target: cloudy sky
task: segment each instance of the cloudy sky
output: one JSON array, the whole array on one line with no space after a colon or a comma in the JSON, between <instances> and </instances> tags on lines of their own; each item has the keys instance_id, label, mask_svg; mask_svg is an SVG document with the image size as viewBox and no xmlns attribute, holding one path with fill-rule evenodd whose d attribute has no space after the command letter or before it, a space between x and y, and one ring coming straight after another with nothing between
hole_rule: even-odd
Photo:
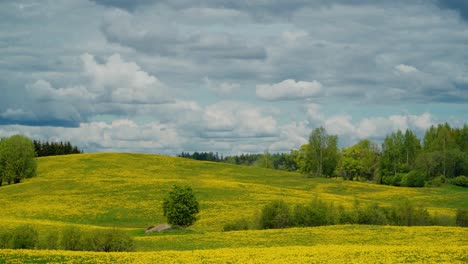
<instances>
[{"instance_id":1,"label":"cloudy sky","mask_svg":"<svg viewBox=\"0 0 468 264\"><path fill-rule=\"evenodd\" d=\"M468 120L468 1L460 0L202 0L134 0L104 0L0 1L0 137L21 133L33 138L47 140L70 140L88 152L101 151L125 151L176 154L182 151L216 151L226 154L269 151L274 152L288 151L305 143L311 130L323 125L329 133L339 135L340 146L348 146L365 137L379 142L391 131L409 128L420 134L433 123L446 122L458 127Z\"/></svg>"}]
</instances>

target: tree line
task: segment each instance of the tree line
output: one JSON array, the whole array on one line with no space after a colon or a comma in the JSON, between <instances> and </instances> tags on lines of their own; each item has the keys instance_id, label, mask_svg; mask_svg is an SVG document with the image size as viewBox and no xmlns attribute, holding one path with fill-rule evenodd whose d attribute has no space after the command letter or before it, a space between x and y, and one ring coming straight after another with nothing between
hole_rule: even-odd
<instances>
[{"instance_id":1,"label":"tree line","mask_svg":"<svg viewBox=\"0 0 468 264\"><path fill-rule=\"evenodd\" d=\"M386 136L380 147L377 143L365 138L352 146L344 148L338 148L338 135L329 135L324 127L315 128L311 133L308 142L299 148L288 153L280 153L270 154L267 150L262 154L244 154L224 157L208 152L182 153L181 157L242 165L255 166L291 171L297 171L307 175L323 177L341 177L346 180L363 181L373 181L377 183L397 186L420 187L427 185L438 185L449 182L468 188L468 133L468 128L466 124L460 128L455 128L446 123L430 127L425 133L422 140L410 129L403 131L399 130Z\"/></svg>"},{"instance_id":2,"label":"tree line","mask_svg":"<svg viewBox=\"0 0 468 264\"><path fill-rule=\"evenodd\" d=\"M49 156L60 155L77 154L84 153L76 146L72 145L70 141L62 142L63 141L57 142L51 142L47 141L33 140L33 143L35 151L38 157Z\"/></svg>"}]
</instances>

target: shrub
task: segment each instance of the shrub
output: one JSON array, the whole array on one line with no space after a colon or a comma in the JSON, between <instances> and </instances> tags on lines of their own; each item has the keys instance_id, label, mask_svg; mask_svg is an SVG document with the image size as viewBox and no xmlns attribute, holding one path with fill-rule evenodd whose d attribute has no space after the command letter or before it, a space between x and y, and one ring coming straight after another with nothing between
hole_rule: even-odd
<instances>
[{"instance_id":1,"label":"shrub","mask_svg":"<svg viewBox=\"0 0 468 264\"><path fill-rule=\"evenodd\" d=\"M68 228L64 230L63 230L61 242L63 250L75 250L73 251L83 250L83 247L81 239L82 239L82 233L79 229L71 227Z\"/></svg>"},{"instance_id":2,"label":"shrub","mask_svg":"<svg viewBox=\"0 0 468 264\"><path fill-rule=\"evenodd\" d=\"M454 178L451 181L451 183L455 185L464 187L468 187L468 177L464 176L458 176Z\"/></svg>"},{"instance_id":3,"label":"shrub","mask_svg":"<svg viewBox=\"0 0 468 264\"><path fill-rule=\"evenodd\" d=\"M415 206L412 202L405 198L399 201L388 210L387 216L390 223L396 225L417 226L432 225L432 220L427 210L423 208Z\"/></svg>"},{"instance_id":4,"label":"shrub","mask_svg":"<svg viewBox=\"0 0 468 264\"><path fill-rule=\"evenodd\" d=\"M33 249L36 247L38 240L38 234L36 230L32 226L28 225L22 225L17 227L16 227L13 232L12 241L14 250L15 249Z\"/></svg>"},{"instance_id":5,"label":"shrub","mask_svg":"<svg viewBox=\"0 0 468 264\"><path fill-rule=\"evenodd\" d=\"M399 186L401 185L401 181L403 177L406 174L397 174L393 176L384 176L382 179L383 184L388 185L395 186Z\"/></svg>"},{"instance_id":6,"label":"shrub","mask_svg":"<svg viewBox=\"0 0 468 264\"><path fill-rule=\"evenodd\" d=\"M315 198L312 202L306 205L297 205L294 210L294 221L295 225L300 226L319 226L326 225L334 223L333 212L333 206L329 205L317 198Z\"/></svg>"},{"instance_id":7,"label":"shrub","mask_svg":"<svg viewBox=\"0 0 468 264\"><path fill-rule=\"evenodd\" d=\"M413 170L406 174L403 174L401 180L401 186L414 187L424 187L425 182L425 178L424 174L416 170Z\"/></svg>"},{"instance_id":8,"label":"shrub","mask_svg":"<svg viewBox=\"0 0 468 264\"><path fill-rule=\"evenodd\" d=\"M224 231L231 231L244 230L248 230L249 228L249 224L247 220L243 219L239 219L232 222L230 222L224 225L223 230Z\"/></svg>"},{"instance_id":9,"label":"shrub","mask_svg":"<svg viewBox=\"0 0 468 264\"><path fill-rule=\"evenodd\" d=\"M175 185L172 190L164 199L163 204L163 210L164 214L167 218L168 223L172 225L178 225L184 227L192 225L197 219L195 215L199 212L199 204L193 192L191 187L187 186L183 187Z\"/></svg>"},{"instance_id":10,"label":"shrub","mask_svg":"<svg viewBox=\"0 0 468 264\"><path fill-rule=\"evenodd\" d=\"M426 181L426 184L429 186L433 186L438 187L446 183L447 183L447 178L444 176L438 176L432 179L433 180Z\"/></svg>"},{"instance_id":11,"label":"shrub","mask_svg":"<svg viewBox=\"0 0 468 264\"><path fill-rule=\"evenodd\" d=\"M132 237L125 232L121 230L115 229L111 229L107 230L95 230L88 233L84 236L83 240L84 248L85 250L103 252L117 252L132 251L134 248L134 243Z\"/></svg>"},{"instance_id":12,"label":"shrub","mask_svg":"<svg viewBox=\"0 0 468 264\"><path fill-rule=\"evenodd\" d=\"M358 222L358 216L355 210L348 211L341 205L337 207L336 213L336 223L339 224L354 224Z\"/></svg>"},{"instance_id":13,"label":"shrub","mask_svg":"<svg viewBox=\"0 0 468 264\"><path fill-rule=\"evenodd\" d=\"M356 208L357 216L357 222L358 224L379 225L383 225L387 224L387 219L386 214L384 209L380 207L375 203L371 203L373 204L370 204L365 207L358 207Z\"/></svg>"},{"instance_id":14,"label":"shrub","mask_svg":"<svg viewBox=\"0 0 468 264\"><path fill-rule=\"evenodd\" d=\"M277 200L265 205L261 212L260 216L259 223L260 228L265 229L284 228L289 226L293 224L293 220L291 214L290 208L285 202L281 200Z\"/></svg>"},{"instance_id":15,"label":"shrub","mask_svg":"<svg viewBox=\"0 0 468 264\"><path fill-rule=\"evenodd\" d=\"M0 247L1 249L5 249L12 248L12 238L13 236L11 231L9 230L0 230Z\"/></svg>"},{"instance_id":16,"label":"shrub","mask_svg":"<svg viewBox=\"0 0 468 264\"><path fill-rule=\"evenodd\" d=\"M458 209L456 215L456 223L458 226L467 227L468 227L468 210L460 209Z\"/></svg>"},{"instance_id":17,"label":"shrub","mask_svg":"<svg viewBox=\"0 0 468 264\"><path fill-rule=\"evenodd\" d=\"M55 230L51 231L50 231L41 243L41 248L44 249L50 249L48 250L54 249L58 249L59 245L59 233Z\"/></svg>"}]
</instances>

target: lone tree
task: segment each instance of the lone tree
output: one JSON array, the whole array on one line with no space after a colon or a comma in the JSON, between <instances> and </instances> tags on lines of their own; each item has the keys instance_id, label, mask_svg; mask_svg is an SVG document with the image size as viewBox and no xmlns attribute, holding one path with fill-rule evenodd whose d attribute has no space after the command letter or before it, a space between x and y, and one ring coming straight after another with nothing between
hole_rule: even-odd
<instances>
[{"instance_id":1,"label":"lone tree","mask_svg":"<svg viewBox=\"0 0 468 264\"><path fill-rule=\"evenodd\" d=\"M168 223L172 225L178 225L184 227L192 225L197 219L195 215L199 212L199 204L193 192L191 187L187 186L180 186L174 185L172 191L170 191L164 199L163 204L163 210L164 214L167 218Z\"/></svg>"},{"instance_id":2,"label":"lone tree","mask_svg":"<svg viewBox=\"0 0 468 264\"><path fill-rule=\"evenodd\" d=\"M35 176L36 172L36 164L34 158L36 155L32 141L26 137L20 135L16 135L9 138L3 139L0 142L0 187L4 180L10 184L11 182L18 183L23 179Z\"/></svg>"}]
</instances>

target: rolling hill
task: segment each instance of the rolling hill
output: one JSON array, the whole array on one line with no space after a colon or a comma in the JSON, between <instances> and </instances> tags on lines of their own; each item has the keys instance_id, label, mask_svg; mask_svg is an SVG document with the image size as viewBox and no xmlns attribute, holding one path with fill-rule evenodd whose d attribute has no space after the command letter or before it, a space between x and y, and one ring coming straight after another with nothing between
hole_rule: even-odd
<instances>
[{"instance_id":1,"label":"rolling hill","mask_svg":"<svg viewBox=\"0 0 468 264\"><path fill-rule=\"evenodd\" d=\"M309 252L309 256L315 256L327 246L341 247L333 258L346 260L345 254L371 254L389 249L390 260L403 252L421 254L420 250L436 250L442 243L447 247L438 260L467 261L468 232L466 228L452 227L331 226L312 228L295 228L280 230L257 230L230 232L221 232L225 223L240 218L254 218L264 204L275 199L282 199L291 203L305 203L318 196L327 201L350 206L356 199L363 203L374 202L387 206L403 196L427 208L434 214L453 216L457 208L468 209L468 191L463 188L449 185L435 188L403 188L356 182L348 182L338 179L308 178L300 174L259 168L198 161L157 155L108 153L96 153L38 158L38 175L19 184L0 187L0 202L2 207L0 219L3 226L15 226L22 223L28 223L44 231L72 226L85 229L102 228L118 228L126 230L135 236L137 251L159 251L161 258L178 250L202 250L199 256L205 256L207 260L217 262L221 253L236 259L235 249L243 249L237 253L240 260L244 254L257 255L254 260L267 262L268 258L258 256L261 251L303 257L300 252ZM158 234L145 235L143 231L148 226L165 222L162 212L162 199L174 184L191 185L200 203L201 209L198 222L188 230ZM45 251L30 251L0 250L0 258L21 258L27 255L33 259L41 261ZM106 256L127 259L123 262L148 257L145 253L114 253ZM51 251L49 256L56 256L78 262L73 253L62 251ZM104 256L98 253L89 253L90 258ZM151 261L159 260L155 256ZM201 260L196 257L192 261Z\"/></svg>"}]
</instances>

